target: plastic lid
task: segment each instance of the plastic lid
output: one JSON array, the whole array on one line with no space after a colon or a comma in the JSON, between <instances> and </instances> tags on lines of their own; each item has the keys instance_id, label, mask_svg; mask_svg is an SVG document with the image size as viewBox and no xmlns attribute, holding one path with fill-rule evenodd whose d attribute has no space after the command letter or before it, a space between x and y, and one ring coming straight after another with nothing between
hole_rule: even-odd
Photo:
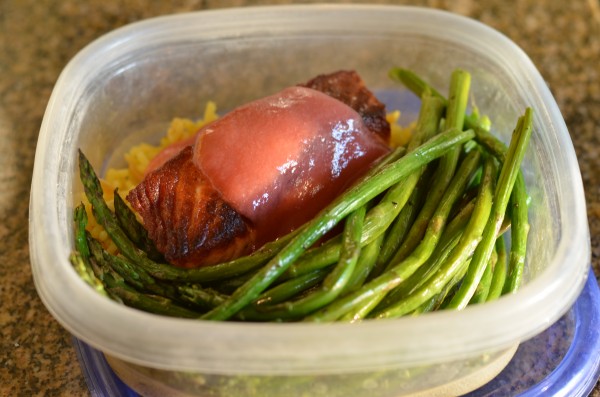
<instances>
[{"instance_id":1,"label":"plastic lid","mask_svg":"<svg viewBox=\"0 0 600 397\"><path fill-rule=\"evenodd\" d=\"M591 269L586 286L572 308L558 321L544 332L521 344L511 362L499 375L486 385L464 396L476 397L509 396L531 397L543 395L578 397L586 396L591 392L600 375L600 357L597 353L600 349L600 290ZM107 363L102 353L92 348L74 337L74 343L81 366L92 397L137 397L138 395L118 378Z\"/></svg>"}]
</instances>

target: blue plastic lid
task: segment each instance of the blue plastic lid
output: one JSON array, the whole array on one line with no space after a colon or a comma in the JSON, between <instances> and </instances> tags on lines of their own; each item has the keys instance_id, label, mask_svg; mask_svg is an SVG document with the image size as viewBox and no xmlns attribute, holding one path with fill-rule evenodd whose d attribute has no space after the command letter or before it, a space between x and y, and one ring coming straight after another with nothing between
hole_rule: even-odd
<instances>
[{"instance_id":1,"label":"blue plastic lid","mask_svg":"<svg viewBox=\"0 0 600 397\"><path fill-rule=\"evenodd\" d=\"M544 332L520 345L510 363L499 375L486 385L464 396L466 397L504 397L508 396L531 397L543 395L576 397L589 395L600 376L600 309L600 290L594 275L591 270L583 292L568 313ZM106 361L102 353L92 348L74 337L74 344L81 367L92 397L138 397L138 395L117 377Z\"/></svg>"}]
</instances>

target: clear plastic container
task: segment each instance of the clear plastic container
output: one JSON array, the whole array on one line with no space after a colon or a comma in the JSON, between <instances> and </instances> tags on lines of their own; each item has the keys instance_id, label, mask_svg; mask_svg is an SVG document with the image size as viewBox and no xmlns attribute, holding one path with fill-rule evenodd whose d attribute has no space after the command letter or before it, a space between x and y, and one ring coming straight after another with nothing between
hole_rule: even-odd
<instances>
[{"instance_id":1,"label":"clear plastic container","mask_svg":"<svg viewBox=\"0 0 600 397\"><path fill-rule=\"evenodd\" d=\"M331 5L309 5L232 9L167 16L133 24L108 34L86 47L66 66L54 89L42 124L35 161L30 208L30 240L33 274L38 292L51 313L73 335L106 354L109 362L128 384L144 394L256 395L396 396L406 394L455 395L475 389L496 375L508 363L518 344L548 328L569 309L581 291L588 273L590 244L582 182L572 142L555 101L530 59L505 36L473 20L439 11L407 7ZM438 312L414 318L347 324L261 324L209 322L161 317L125 307L96 293L78 277L67 259L73 247L72 207L79 202L82 190L77 173L77 149L81 147L98 171L119 163L125 149L138 142L157 140L173 117L198 117L206 101L213 100L225 110L322 73L343 69L356 69L374 91L404 95L403 88L386 77L392 66L410 67L445 93L450 72L459 66L472 74L472 102L493 120L493 132L507 142L516 120L528 105L534 108L534 133L524 161L524 173L531 197L529 247L523 288L517 293L488 304L470 307L461 312Z\"/></svg>"}]
</instances>

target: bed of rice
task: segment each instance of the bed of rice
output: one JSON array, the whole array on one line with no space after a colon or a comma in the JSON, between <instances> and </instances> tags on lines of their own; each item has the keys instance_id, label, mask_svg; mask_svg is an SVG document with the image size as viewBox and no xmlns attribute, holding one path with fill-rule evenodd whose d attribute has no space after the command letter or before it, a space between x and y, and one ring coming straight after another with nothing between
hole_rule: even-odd
<instances>
[{"instance_id":1,"label":"bed of rice","mask_svg":"<svg viewBox=\"0 0 600 397\"><path fill-rule=\"evenodd\" d=\"M134 187L142 181L146 168L151 160L164 148L174 143L192 136L202 127L218 118L216 103L206 102L203 117L195 121L187 118L173 118L165 135L157 146L146 143L142 143L131 148L124 156L128 167L119 169L109 168L101 181L105 200L114 211L113 201L115 189L123 198ZM396 147L405 145L410 138L414 123L404 127L398 123L401 113L397 110L387 114L387 119L391 127L391 146ZM115 254L118 250L102 226L97 223L92 215L90 204L84 196L84 201L88 215L88 229L93 237L100 241L108 252Z\"/></svg>"}]
</instances>

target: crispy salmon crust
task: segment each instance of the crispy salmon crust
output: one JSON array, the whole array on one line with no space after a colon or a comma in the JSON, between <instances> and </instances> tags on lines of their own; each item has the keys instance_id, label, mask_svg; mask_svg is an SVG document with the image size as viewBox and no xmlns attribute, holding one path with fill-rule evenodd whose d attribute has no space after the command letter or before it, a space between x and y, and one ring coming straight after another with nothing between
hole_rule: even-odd
<instances>
[{"instance_id":1,"label":"crispy salmon crust","mask_svg":"<svg viewBox=\"0 0 600 397\"><path fill-rule=\"evenodd\" d=\"M148 174L144 180L128 194L127 199L131 205L142 217L150 237L168 262L181 267L196 267L225 261L251 251L254 231L250 224L223 200L219 194L192 161L192 149L190 145L158 169Z\"/></svg>"},{"instance_id":2,"label":"crispy salmon crust","mask_svg":"<svg viewBox=\"0 0 600 397\"><path fill-rule=\"evenodd\" d=\"M354 71L346 71L342 70L334 73L321 75L317 76L306 83L301 85L322 92L344 103L354 109L362 118L365 125L370 131L375 133L381 137L385 142L389 142L391 131L390 126L386 119L385 105L378 100L366 86L365 83L358 73Z\"/></svg>"}]
</instances>

